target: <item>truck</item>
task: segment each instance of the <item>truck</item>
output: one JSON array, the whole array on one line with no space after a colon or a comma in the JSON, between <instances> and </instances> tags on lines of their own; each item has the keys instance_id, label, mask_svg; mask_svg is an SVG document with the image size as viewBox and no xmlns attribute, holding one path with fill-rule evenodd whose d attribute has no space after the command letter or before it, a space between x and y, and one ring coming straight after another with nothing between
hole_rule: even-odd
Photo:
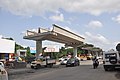
<instances>
[{"instance_id":1,"label":"truck","mask_svg":"<svg viewBox=\"0 0 120 80\"><path fill-rule=\"evenodd\" d=\"M52 67L55 63L56 65L56 59L53 59L45 57L40 57L31 62L31 68L33 69L37 69L43 67Z\"/></svg>"},{"instance_id":2,"label":"truck","mask_svg":"<svg viewBox=\"0 0 120 80\"><path fill-rule=\"evenodd\" d=\"M108 52L103 52L103 66L105 71L112 70L114 70L116 68L120 68L120 53L117 51L106 51Z\"/></svg>"}]
</instances>

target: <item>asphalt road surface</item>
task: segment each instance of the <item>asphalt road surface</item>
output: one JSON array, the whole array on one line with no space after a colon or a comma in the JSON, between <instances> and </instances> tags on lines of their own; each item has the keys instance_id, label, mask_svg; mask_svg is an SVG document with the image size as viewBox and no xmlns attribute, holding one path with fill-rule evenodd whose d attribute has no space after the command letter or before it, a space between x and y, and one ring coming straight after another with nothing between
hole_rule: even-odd
<instances>
[{"instance_id":1,"label":"asphalt road surface","mask_svg":"<svg viewBox=\"0 0 120 80\"><path fill-rule=\"evenodd\" d=\"M120 80L120 71L116 70L117 71L107 71L109 72L104 71L103 66L102 68L102 63L97 69L93 69L92 66L92 65L90 61L84 61L86 62L82 62L80 66L74 67L68 67L62 66L51 68L45 68L37 70L34 70L30 72L25 73L25 74L9 75L9 80Z\"/></svg>"}]
</instances>

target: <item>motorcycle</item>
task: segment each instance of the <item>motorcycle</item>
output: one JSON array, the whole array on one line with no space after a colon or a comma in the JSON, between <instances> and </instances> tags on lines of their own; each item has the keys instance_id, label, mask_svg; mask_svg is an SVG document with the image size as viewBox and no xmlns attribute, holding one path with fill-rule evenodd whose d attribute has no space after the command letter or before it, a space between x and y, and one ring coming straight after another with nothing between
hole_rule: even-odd
<instances>
[{"instance_id":1,"label":"motorcycle","mask_svg":"<svg viewBox=\"0 0 120 80\"><path fill-rule=\"evenodd\" d=\"M93 62L93 68L95 69L99 66L99 62L98 59L95 59Z\"/></svg>"}]
</instances>

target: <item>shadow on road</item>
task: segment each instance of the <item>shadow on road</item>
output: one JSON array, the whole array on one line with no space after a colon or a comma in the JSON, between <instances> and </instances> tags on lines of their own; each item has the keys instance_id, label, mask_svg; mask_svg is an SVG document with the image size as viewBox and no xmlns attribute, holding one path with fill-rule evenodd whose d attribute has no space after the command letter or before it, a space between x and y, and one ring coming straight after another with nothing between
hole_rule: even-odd
<instances>
[{"instance_id":1,"label":"shadow on road","mask_svg":"<svg viewBox=\"0 0 120 80\"><path fill-rule=\"evenodd\" d=\"M114 70L118 72L115 74L115 76L118 80L119 78L120 80L120 69L118 69Z\"/></svg>"}]
</instances>

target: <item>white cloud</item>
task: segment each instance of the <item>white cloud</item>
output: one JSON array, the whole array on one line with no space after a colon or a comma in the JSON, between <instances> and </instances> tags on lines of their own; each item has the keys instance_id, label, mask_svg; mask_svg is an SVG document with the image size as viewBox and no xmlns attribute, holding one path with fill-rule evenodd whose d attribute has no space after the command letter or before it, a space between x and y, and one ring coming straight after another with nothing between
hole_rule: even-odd
<instances>
[{"instance_id":1,"label":"white cloud","mask_svg":"<svg viewBox=\"0 0 120 80\"><path fill-rule=\"evenodd\" d=\"M97 47L99 47L103 49L104 50L114 49L112 48L114 47L113 43L103 36L99 34L92 34L89 32L85 32L85 36L84 34L86 42L89 43L90 43L96 46Z\"/></svg>"},{"instance_id":2,"label":"white cloud","mask_svg":"<svg viewBox=\"0 0 120 80\"><path fill-rule=\"evenodd\" d=\"M4 36L0 35L0 39Z\"/></svg>"},{"instance_id":3,"label":"white cloud","mask_svg":"<svg viewBox=\"0 0 120 80\"><path fill-rule=\"evenodd\" d=\"M87 27L93 28L93 29L102 27L104 25L99 21L92 21L88 23Z\"/></svg>"},{"instance_id":4,"label":"white cloud","mask_svg":"<svg viewBox=\"0 0 120 80\"><path fill-rule=\"evenodd\" d=\"M120 15L117 16L112 18L112 20L113 20L120 24Z\"/></svg>"},{"instance_id":5,"label":"white cloud","mask_svg":"<svg viewBox=\"0 0 120 80\"><path fill-rule=\"evenodd\" d=\"M108 40L103 36L99 34L96 34L96 35L89 33L91 32L87 32L85 33L87 40L88 40L92 42L100 43L101 45L101 43L104 44L110 44L110 41Z\"/></svg>"},{"instance_id":6,"label":"white cloud","mask_svg":"<svg viewBox=\"0 0 120 80\"><path fill-rule=\"evenodd\" d=\"M119 12L120 10L120 0L0 0L0 8L8 11L14 14L19 15L31 16L34 15L39 15L39 16L47 12L52 12L59 11L59 9L62 9L69 12L74 12L85 13L89 13L95 15L100 15L101 13L108 12L108 13L115 12Z\"/></svg>"},{"instance_id":7,"label":"white cloud","mask_svg":"<svg viewBox=\"0 0 120 80\"><path fill-rule=\"evenodd\" d=\"M54 21L58 21L63 22L64 20L64 15L61 13L55 13L57 14L48 18Z\"/></svg>"}]
</instances>

